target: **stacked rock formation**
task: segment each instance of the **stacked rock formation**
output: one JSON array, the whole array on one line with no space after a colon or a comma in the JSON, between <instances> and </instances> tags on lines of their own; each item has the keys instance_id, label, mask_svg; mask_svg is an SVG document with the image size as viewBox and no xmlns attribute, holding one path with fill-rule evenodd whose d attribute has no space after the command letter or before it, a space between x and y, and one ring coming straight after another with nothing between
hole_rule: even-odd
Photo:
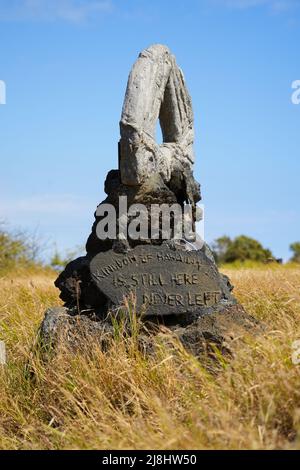
<instances>
[{"instance_id":1,"label":"stacked rock formation","mask_svg":"<svg viewBox=\"0 0 300 470\"><path fill-rule=\"evenodd\" d=\"M184 240L165 239L159 225L159 238L133 239L127 231L125 237L99 238L97 231L98 224L104 217L100 209L110 203L116 210L116 234L124 223L120 211L120 197L126 196L128 206L143 204L150 213L153 205L190 205L193 227L197 217L196 203L201 199L200 186L193 177L194 154L193 147L194 133L192 104L182 73L168 47L156 44L141 52L130 73L120 123L119 168L108 173L105 184L106 199L99 205L95 215L95 221L86 245L86 255L71 262L54 283L60 290L65 306L63 310L53 309L48 312L44 324L44 330L52 327L59 316L92 314L93 322L107 321L107 312L114 312L122 303L125 297L135 295L137 312L149 318L171 324L180 324L199 333L200 323L212 324L203 318L209 315L211 319L223 314L250 320L232 294L232 287L227 277L219 273L208 245ZM154 137L158 119L162 128L163 143L159 145ZM125 222L126 228L130 222L130 217Z\"/></svg>"}]
</instances>

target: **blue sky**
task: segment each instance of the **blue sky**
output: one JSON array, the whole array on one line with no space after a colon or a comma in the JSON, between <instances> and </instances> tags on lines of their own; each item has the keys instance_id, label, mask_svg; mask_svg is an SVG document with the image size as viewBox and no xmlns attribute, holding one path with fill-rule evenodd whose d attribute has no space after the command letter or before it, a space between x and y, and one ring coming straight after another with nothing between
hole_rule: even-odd
<instances>
[{"instance_id":1,"label":"blue sky","mask_svg":"<svg viewBox=\"0 0 300 470\"><path fill-rule=\"evenodd\" d=\"M292 0L129 0L0 0L0 79L6 82L8 103L0 106L0 220L4 220L12 227L19 227L38 232L51 251L55 242L61 251L84 244L93 222L93 211L104 196L103 185L106 173L117 166L117 148L120 115L128 74L139 51L153 43L163 43L170 47L183 71L193 100L196 136L196 178L201 182L206 214L205 231L207 242L223 234L234 236L243 233L258 239L279 257L289 257L289 243L300 239L299 176L300 170L299 145L300 105L291 104L292 82L300 78L299 48L300 40L300 0Z\"/></svg>"}]
</instances>

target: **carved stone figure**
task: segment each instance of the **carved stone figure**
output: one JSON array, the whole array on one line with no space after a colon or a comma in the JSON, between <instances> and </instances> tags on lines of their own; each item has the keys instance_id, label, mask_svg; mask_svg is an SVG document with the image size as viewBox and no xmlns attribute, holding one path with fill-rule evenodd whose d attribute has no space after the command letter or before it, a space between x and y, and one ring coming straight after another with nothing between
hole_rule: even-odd
<instances>
[{"instance_id":1,"label":"carved stone figure","mask_svg":"<svg viewBox=\"0 0 300 470\"><path fill-rule=\"evenodd\" d=\"M111 204L116 210L116 225L120 227L122 216L119 209L120 196L127 196L128 205L143 204L150 213L153 205L165 204L169 207L176 203L181 207L190 204L193 209L192 216L194 223L196 218L196 203L201 199L200 188L193 175L194 154L193 149L194 130L191 100L182 73L168 48L162 45L153 45L140 54L130 73L120 122L119 169L109 171L105 183L106 199L99 205L95 215L95 221L86 245L86 255L71 262L54 283L61 290L61 298L66 306L62 309L51 309L47 313L42 329L44 337L51 336L70 315L87 315L93 318L87 329L93 330L93 321L97 320L96 337L100 330L105 329L125 297L135 295L137 312L158 322L162 319L174 330L178 324L181 340L187 335L203 335L203 327L211 331L210 337L222 335L217 326L219 315L225 314L228 321L250 326L256 321L247 315L232 294L232 287L228 278L219 272L209 248L206 244L189 243L185 240L155 239L137 240L129 235L126 239L99 239L97 227L103 216L96 215L103 205ZM158 118L162 129L163 142L160 146L154 137ZM70 320L71 329L76 328L76 324ZM99 329L99 322L104 325Z\"/></svg>"},{"instance_id":2,"label":"carved stone figure","mask_svg":"<svg viewBox=\"0 0 300 470\"><path fill-rule=\"evenodd\" d=\"M167 47L160 45L154 45L140 53L140 54L130 73L127 86L120 124L121 137L120 144L120 167L122 183L129 185L138 185L145 181L151 173L159 173L167 184L170 181L173 173L185 166L191 168L194 162L193 142L194 138L193 119L191 100L186 87L182 71L178 67L174 58ZM158 145L155 140L156 126L158 118L162 129L163 145Z\"/></svg>"}]
</instances>

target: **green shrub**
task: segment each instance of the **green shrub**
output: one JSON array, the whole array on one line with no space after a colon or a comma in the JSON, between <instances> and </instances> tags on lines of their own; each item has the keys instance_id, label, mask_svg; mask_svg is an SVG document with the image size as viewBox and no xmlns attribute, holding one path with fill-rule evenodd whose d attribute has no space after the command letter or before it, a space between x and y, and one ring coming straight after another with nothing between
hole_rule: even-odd
<instances>
[{"instance_id":1,"label":"green shrub","mask_svg":"<svg viewBox=\"0 0 300 470\"><path fill-rule=\"evenodd\" d=\"M290 261L300 263L300 242L295 242L290 245L290 249L293 253L293 255Z\"/></svg>"},{"instance_id":2,"label":"green shrub","mask_svg":"<svg viewBox=\"0 0 300 470\"><path fill-rule=\"evenodd\" d=\"M23 232L13 233L7 231L0 227L0 269L1 271L12 268L17 266L22 267L30 266L38 263L37 258L38 250L38 246L34 239Z\"/></svg>"},{"instance_id":3,"label":"green shrub","mask_svg":"<svg viewBox=\"0 0 300 470\"><path fill-rule=\"evenodd\" d=\"M74 249L74 250L70 251L69 249L64 256L61 255L57 249L55 249L55 251L50 261L50 267L57 271L62 271L66 266L66 265L79 256L83 256L82 255L84 251L83 247L79 246Z\"/></svg>"},{"instance_id":4,"label":"green shrub","mask_svg":"<svg viewBox=\"0 0 300 470\"><path fill-rule=\"evenodd\" d=\"M240 235L232 240L227 236L219 237L213 244L213 250L217 263L232 263L236 261L243 261L249 260L257 262L266 262L274 259L272 252L268 249L264 248L261 243L254 239L244 235Z\"/></svg>"}]
</instances>

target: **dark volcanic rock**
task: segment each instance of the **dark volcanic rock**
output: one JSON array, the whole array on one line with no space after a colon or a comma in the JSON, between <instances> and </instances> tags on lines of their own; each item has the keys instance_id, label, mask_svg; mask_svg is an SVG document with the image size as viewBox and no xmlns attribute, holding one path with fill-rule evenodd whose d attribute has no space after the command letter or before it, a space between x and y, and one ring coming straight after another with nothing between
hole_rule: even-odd
<instances>
[{"instance_id":1,"label":"dark volcanic rock","mask_svg":"<svg viewBox=\"0 0 300 470\"><path fill-rule=\"evenodd\" d=\"M185 348L193 354L197 356L202 352L207 351L208 344L216 345L223 353L230 353L231 349L230 345L232 341L242 336L246 333L251 333L258 332L260 328L258 321L253 317L247 314L241 305L237 304L212 313L208 315L200 316L195 320L187 325L181 326L176 325L169 327L178 338Z\"/></svg>"},{"instance_id":2,"label":"dark volcanic rock","mask_svg":"<svg viewBox=\"0 0 300 470\"><path fill-rule=\"evenodd\" d=\"M67 266L64 271L60 274L55 282L55 286L59 288L61 292L60 297L65 303L70 308L76 307L78 311L95 308L103 310L106 305L106 298L99 289L98 290L91 278L89 266L90 266L90 260L88 256L84 256L72 261Z\"/></svg>"},{"instance_id":3,"label":"dark volcanic rock","mask_svg":"<svg viewBox=\"0 0 300 470\"><path fill-rule=\"evenodd\" d=\"M47 310L41 329L41 335L46 341L63 336L65 341L76 342L78 337L91 335L98 340L104 335L113 336L111 317L116 315L125 298L135 299L136 312L144 321L152 325L165 325L171 333L176 335L184 346L197 355L205 341L223 346L227 332L241 328L245 331L255 325L255 320L248 316L233 296L230 280L219 272L209 248L206 244L199 245L193 232L199 214L196 205L201 199L200 185L195 179L193 173L194 154L193 150L194 130L191 101L182 74L169 50L163 45L154 45L141 53L129 77L120 124L121 138L119 144L119 169L108 172L104 187L107 197L97 208L94 223L86 244L86 255L70 262L54 283L60 290L65 307ZM142 223L134 220L136 211L142 211L144 216L143 238L136 239L137 226L141 227ZM163 144L155 143L155 129L158 116L162 127ZM112 219L113 227L108 238L98 236L100 225L109 225ZM169 215L168 220L170 231L164 230L165 222L162 206ZM186 229L186 221L190 222L188 230L180 231L185 235L178 235L177 228ZM132 212L122 209L122 201L129 209L134 205ZM155 221L151 218L152 210L158 214ZM135 222L136 231L127 230ZM147 337L143 332L141 338L147 344ZM152 336L156 330L151 327Z\"/></svg>"},{"instance_id":4,"label":"dark volcanic rock","mask_svg":"<svg viewBox=\"0 0 300 470\"><path fill-rule=\"evenodd\" d=\"M147 316L179 315L196 312L200 314L204 314L218 307L223 308L236 302L225 279L219 273L215 264L201 250L195 251L187 251L183 249L172 249L166 244L159 246L138 246L124 254L115 253L111 250L97 255L90 261L90 270L91 278L101 293L109 299L109 303L114 306L120 305L124 297L133 292L136 297L137 310Z\"/></svg>"},{"instance_id":5,"label":"dark volcanic rock","mask_svg":"<svg viewBox=\"0 0 300 470\"><path fill-rule=\"evenodd\" d=\"M39 330L39 337L43 345L56 347L59 345L65 345L73 349L83 349L84 343L89 344L88 342L93 339L101 346L103 350L106 350L109 342L113 336L113 329L112 324L106 321L99 322L92 316L82 315L74 316L73 311L63 307L56 307L47 309Z\"/></svg>"},{"instance_id":6,"label":"dark volcanic rock","mask_svg":"<svg viewBox=\"0 0 300 470\"><path fill-rule=\"evenodd\" d=\"M128 208L134 204L143 204L151 214L151 206L154 204L166 204L171 205L177 203L183 204L183 200L187 195L183 196L183 193L177 194L172 191L163 181L159 174L148 175L150 176L141 186L127 186L121 183L119 170L111 170L107 175L104 187L107 197L98 207L104 204L110 204L115 207L117 218L117 234L119 231L119 198L123 196L127 196L127 202ZM96 230L97 225L102 218L95 213L95 219L91 233L88 238L86 245L86 250L88 255L95 255L100 252L105 251L113 247L114 240L101 240L97 237ZM133 240L128 237L128 246L133 247L141 243L146 244L150 241ZM157 240L152 240L151 243L156 244L161 244L163 240L161 237ZM149 227L151 226L149 218Z\"/></svg>"},{"instance_id":7,"label":"dark volcanic rock","mask_svg":"<svg viewBox=\"0 0 300 470\"><path fill-rule=\"evenodd\" d=\"M177 338L188 351L199 358L203 354L209 354L215 345L223 354L232 354L231 344L247 333L255 333L261 330L257 320L247 314L240 305L231 305L219 312L206 315L187 317L185 323L181 323L184 319L164 317L166 322L162 323L153 317L153 322L148 320L145 328L141 327L138 338L139 348L147 354L155 352L154 340L157 335L166 339ZM55 348L61 346L66 347L73 351L89 349L89 345L91 340L104 351L108 349L114 340L115 334L110 315L104 320L100 320L93 316L89 317L85 315L73 316L73 312L64 307L48 308L40 328L39 335L43 345L47 347L51 346ZM130 335L130 324L128 324L127 332L123 332Z\"/></svg>"},{"instance_id":8,"label":"dark volcanic rock","mask_svg":"<svg viewBox=\"0 0 300 470\"><path fill-rule=\"evenodd\" d=\"M227 277L220 274L207 249L188 251L183 247L179 248L169 243L164 243L160 246L150 245L141 245L123 252L109 250L99 253L95 257L87 256L71 262L54 283L61 291L61 297L69 308L77 307L78 311L92 309L99 315L106 313L109 308L117 307L122 304L124 297L129 296L133 293L136 297L137 310L142 316L191 315L195 312L199 315L221 310L237 302L231 293L232 287Z\"/></svg>"}]
</instances>

